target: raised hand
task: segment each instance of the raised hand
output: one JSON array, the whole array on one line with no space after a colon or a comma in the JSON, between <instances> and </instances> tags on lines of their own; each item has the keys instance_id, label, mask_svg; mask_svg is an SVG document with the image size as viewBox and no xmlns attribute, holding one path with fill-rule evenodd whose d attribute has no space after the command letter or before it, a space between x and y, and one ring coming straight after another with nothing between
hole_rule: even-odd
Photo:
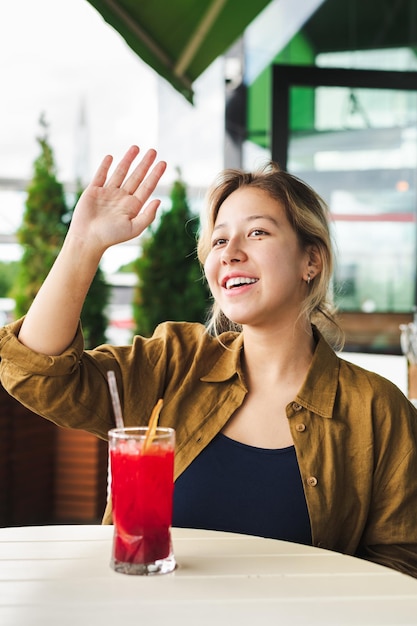
<instances>
[{"instance_id":1,"label":"raised hand","mask_svg":"<svg viewBox=\"0 0 417 626\"><path fill-rule=\"evenodd\" d=\"M73 215L69 235L81 238L101 253L112 245L126 241L140 235L143 231L154 219L161 200L154 199L147 203L166 168L166 163L161 161L153 165L157 155L155 149L148 150L129 175L129 171L140 150L137 146L131 146L109 177L109 170L114 158L106 155L91 182L82 194Z\"/></svg>"},{"instance_id":2,"label":"raised hand","mask_svg":"<svg viewBox=\"0 0 417 626\"><path fill-rule=\"evenodd\" d=\"M167 166L163 161L153 165L157 156L155 150L149 150L129 175L129 170L140 150L132 145L109 178L109 170L112 163L112 156L104 158L93 179L82 195L76 207L70 227L62 248L52 268L35 298L22 325L18 339L31 349L44 354L53 355L61 354L72 341L76 331L83 304L103 253L110 246L127 240L139 235L153 220L160 201L152 200L146 204Z\"/></svg>"}]
</instances>

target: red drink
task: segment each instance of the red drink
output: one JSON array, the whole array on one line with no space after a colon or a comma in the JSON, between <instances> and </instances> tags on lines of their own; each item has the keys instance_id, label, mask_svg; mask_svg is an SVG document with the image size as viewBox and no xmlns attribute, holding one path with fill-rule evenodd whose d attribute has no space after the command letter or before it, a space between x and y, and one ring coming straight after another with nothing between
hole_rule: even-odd
<instances>
[{"instance_id":1,"label":"red drink","mask_svg":"<svg viewBox=\"0 0 417 626\"><path fill-rule=\"evenodd\" d=\"M172 520L174 448L174 434L172 430L158 428L152 444L144 452L144 438L147 429L126 429L112 432L122 433L115 443L113 436L110 441L110 452L113 518L115 527L113 553L113 564L115 569L127 573L158 573L157 561L170 560L172 570L175 566L172 553L170 529Z\"/></svg>"}]
</instances>

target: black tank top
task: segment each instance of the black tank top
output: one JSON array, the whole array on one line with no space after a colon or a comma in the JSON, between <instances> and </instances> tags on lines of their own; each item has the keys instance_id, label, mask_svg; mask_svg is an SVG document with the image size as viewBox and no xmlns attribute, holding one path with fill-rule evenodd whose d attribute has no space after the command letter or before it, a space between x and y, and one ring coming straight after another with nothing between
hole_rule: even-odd
<instances>
[{"instance_id":1,"label":"black tank top","mask_svg":"<svg viewBox=\"0 0 417 626\"><path fill-rule=\"evenodd\" d=\"M311 545L311 530L307 507L294 446L281 449L264 449L242 444L219 433L181 475L175 483L173 526L226 531L279 539Z\"/></svg>"}]
</instances>

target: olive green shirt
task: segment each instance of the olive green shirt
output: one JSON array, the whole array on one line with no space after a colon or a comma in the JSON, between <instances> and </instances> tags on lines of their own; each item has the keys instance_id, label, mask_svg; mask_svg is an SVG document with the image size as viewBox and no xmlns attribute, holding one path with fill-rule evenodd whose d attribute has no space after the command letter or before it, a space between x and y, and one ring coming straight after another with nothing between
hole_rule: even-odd
<instances>
[{"instance_id":1,"label":"olive green shirt","mask_svg":"<svg viewBox=\"0 0 417 626\"><path fill-rule=\"evenodd\" d=\"M396 386L379 375L369 372L338 357L316 329L317 344L311 365L301 389L286 409L302 478L311 524L313 545L344 553L358 555L417 577L417 411ZM242 334L224 333L220 342L208 334L202 325L189 323L165 323L160 325L151 338L135 337L132 346L120 347L105 345L91 351L83 351L83 336L80 329L71 346L60 356L52 357L34 353L16 339L21 324L20 320L0 330L0 379L6 390L33 411L62 426L87 430L104 439L114 422L106 371L115 370L126 425L146 425L153 408L159 398L165 399L159 425L175 427L177 443L175 472L177 477L223 427L244 400L247 390L241 366ZM107 510L106 521L112 520Z\"/></svg>"}]
</instances>

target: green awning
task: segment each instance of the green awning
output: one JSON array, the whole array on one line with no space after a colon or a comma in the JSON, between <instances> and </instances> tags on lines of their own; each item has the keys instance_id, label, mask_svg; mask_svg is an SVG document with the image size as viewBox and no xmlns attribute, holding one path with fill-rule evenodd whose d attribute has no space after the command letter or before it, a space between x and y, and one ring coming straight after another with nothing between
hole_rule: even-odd
<instances>
[{"instance_id":1,"label":"green awning","mask_svg":"<svg viewBox=\"0 0 417 626\"><path fill-rule=\"evenodd\" d=\"M136 54L147 64L168 81L191 102L193 97L192 84L216 58L222 54L236 41L246 28L271 0L88 0L111 26L121 35Z\"/></svg>"}]
</instances>

